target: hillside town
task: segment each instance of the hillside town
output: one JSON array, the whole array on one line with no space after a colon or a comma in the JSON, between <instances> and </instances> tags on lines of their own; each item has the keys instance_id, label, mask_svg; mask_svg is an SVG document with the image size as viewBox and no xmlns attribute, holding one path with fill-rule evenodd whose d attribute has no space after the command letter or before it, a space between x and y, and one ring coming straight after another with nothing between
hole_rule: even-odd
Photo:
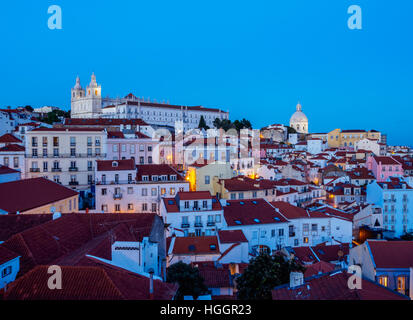
<instances>
[{"instance_id":1,"label":"hillside town","mask_svg":"<svg viewBox=\"0 0 413 320\"><path fill-rule=\"evenodd\" d=\"M53 106L8 108L0 109L0 300L236 300L261 299L284 300L409 300L413 298L413 151L409 146L389 145L386 133L369 128L336 128L333 122L325 124L325 132L313 132L304 104L291 102L291 119L268 119L268 126L256 128L246 119L231 119L229 111L201 106L176 105L128 94L123 98L105 97L93 73L85 88L78 76L70 90L70 112ZM282 266L271 277L264 271L275 266ZM269 278L256 281L264 273Z\"/></svg>"}]
</instances>

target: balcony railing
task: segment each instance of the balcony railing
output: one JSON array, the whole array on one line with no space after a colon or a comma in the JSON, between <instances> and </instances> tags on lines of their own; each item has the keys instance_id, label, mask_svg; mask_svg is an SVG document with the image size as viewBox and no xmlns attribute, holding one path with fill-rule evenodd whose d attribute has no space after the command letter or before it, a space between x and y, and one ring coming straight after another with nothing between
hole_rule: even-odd
<instances>
[{"instance_id":1,"label":"balcony railing","mask_svg":"<svg viewBox=\"0 0 413 320\"><path fill-rule=\"evenodd\" d=\"M79 185L79 182L77 181L70 181L69 184L71 186L75 186Z\"/></svg>"},{"instance_id":2,"label":"balcony railing","mask_svg":"<svg viewBox=\"0 0 413 320\"><path fill-rule=\"evenodd\" d=\"M209 221L208 223L207 221L207 226L211 227L209 226L215 226L215 222L211 221Z\"/></svg>"},{"instance_id":3,"label":"balcony railing","mask_svg":"<svg viewBox=\"0 0 413 320\"><path fill-rule=\"evenodd\" d=\"M135 184L138 182L135 180L119 180L117 181L96 181L96 184L99 185L116 185L131 184Z\"/></svg>"},{"instance_id":4,"label":"balcony railing","mask_svg":"<svg viewBox=\"0 0 413 320\"><path fill-rule=\"evenodd\" d=\"M77 172L78 171L78 167L69 167L69 171L72 172Z\"/></svg>"},{"instance_id":5,"label":"balcony railing","mask_svg":"<svg viewBox=\"0 0 413 320\"><path fill-rule=\"evenodd\" d=\"M51 171L54 172L62 172L62 168L52 168Z\"/></svg>"},{"instance_id":6,"label":"balcony railing","mask_svg":"<svg viewBox=\"0 0 413 320\"><path fill-rule=\"evenodd\" d=\"M123 197L121 193L117 193L119 194L114 194L113 196L114 200L119 200L123 198L121 197Z\"/></svg>"},{"instance_id":7,"label":"balcony railing","mask_svg":"<svg viewBox=\"0 0 413 320\"><path fill-rule=\"evenodd\" d=\"M94 153L90 154L86 153L80 153L72 154L68 153L64 154L58 153L60 154L44 154L40 155L26 154L26 157L31 158L79 158L102 158L106 157L106 153Z\"/></svg>"},{"instance_id":8,"label":"balcony railing","mask_svg":"<svg viewBox=\"0 0 413 320\"><path fill-rule=\"evenodd\" d=\"M190 226L190 224L188 223L182 223L181 226L181 228L189 228Z\"/></svg>"},{"instance_id":9,"label":"balcony railing","mask_svg":"<svg viewBox=\"0 0 413 320\"><path fill-rule=\"evenodd\" d=\"M40 168L30 168L30 172L40 172Z\"/></svg>"},{"instance_id":10,"label":"balcony railing","mask_svg":"<svg viewBox=\"0 0 413 320\"><path fill-rule=\"evenodd\" d=\"M193 225L196 227L201 227L204 225L200 222L197 222Z\"/></svg>"}]
</instances>

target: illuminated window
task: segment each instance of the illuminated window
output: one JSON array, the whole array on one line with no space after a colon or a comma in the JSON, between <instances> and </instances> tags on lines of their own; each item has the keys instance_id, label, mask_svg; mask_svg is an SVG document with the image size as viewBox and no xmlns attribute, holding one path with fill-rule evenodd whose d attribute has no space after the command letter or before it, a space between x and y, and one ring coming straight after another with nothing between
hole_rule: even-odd
<instances>
[{"instance_id":1,"label":"illuminated window","mask_svg":"<svg viewBox=\"0 0 413 320\"><path fill-rule=\"evenodd\" d=\"M380 284L386 287L388 286L388 277L386 276L381 276L378 278L379 282L378 280L379 284Z\"/></svg>"}]
</instances>

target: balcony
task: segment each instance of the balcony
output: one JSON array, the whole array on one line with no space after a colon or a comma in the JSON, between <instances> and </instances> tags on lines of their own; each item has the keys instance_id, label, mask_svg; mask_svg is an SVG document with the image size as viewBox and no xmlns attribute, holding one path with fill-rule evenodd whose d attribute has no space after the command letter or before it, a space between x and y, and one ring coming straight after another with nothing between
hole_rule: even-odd
<instances>
[{"instance_id":1,"label":"balcony","mask_svg":"<svg viewBox=\"0 0 413 320\"><path fill-rule=\"evenodd\" d=\"M189 228L190 226L190 224L188 223L182 223L181 226L181 228Z\"/></svg>"},{"instance_id":2,"label":"balcony","mask_svg":"<svg viewBox=\"0 0 413 320\"><path fill-rule=\"evenodd\" d=\"M30 172L40 172L40 168L30 168Z\"/></svg>"},{"instance_id":3,"label":"balcony","mask_svg":"<svg viewBox=\"0 0 413 320\"><path fill-rule=\"evenodd\" d=\"M120 193L116 194L116 192L113 196L114 201L115 200L119 200L123 198L122 194Z\"/></svg>"},{"instance_id":4,"label":"balcony","mask_svg":"<svg viewBox=\"0 0 413 320\"><path fill-rule=\"evenodd\" d=\"M295 237L295 232L289 232L289 237Z\"/></svg>"},{"instance_id":5,"label":"balcony","mask_svg":"<svg viewBox=\"0 0 413 320\"><path fill-rule=\"evenodd\" d=\"M209 221L208 223L207 221L207 225L208 227L215 226L215 222L211 221Z\"/></svg>"},{"instance_id":6,"label":"balcony","mask_svg":"<svg viewBox=\"0 0 413 320\"><path fill-rule=\"evenodd\" d=\"M196 227L203 227L203 224L201 222L197 222L193 225Z\"/></svg>"},{"instance_id":7,"label":"balcony","mask_svg":"<svg viewBox=\"0 0 413 320\"><path fill-rule=\"evenodd\" d=\"M77 181L70 181L69 184L71 186L78 186L79 184L79 182Z\"/></svg>"},{"instance_id":8,"label":"balcony","mask_svg":"<svg viewBox=\"0 0 413 320\"><path fill-rule=\"evenodd\" d=\"M62 169L60 168L52 168L51 171L54 172L62 172Z\"/></svg>"},{"instance_id":9,"label":"balcony","mask_svg":"<svg viewBox=\"0 0 413 320\"><path fill-rule=\"evenodd\" d=\"M77 172L78 171L78 167L69 167L69 171L72 172Z\"/></svg>"}]
</instances>

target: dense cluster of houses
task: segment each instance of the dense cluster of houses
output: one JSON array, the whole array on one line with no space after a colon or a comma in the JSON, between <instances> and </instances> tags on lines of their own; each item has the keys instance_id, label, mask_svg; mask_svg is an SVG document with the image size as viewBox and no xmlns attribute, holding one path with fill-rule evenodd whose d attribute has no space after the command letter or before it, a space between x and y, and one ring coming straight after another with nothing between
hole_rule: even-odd
<instances>
[{"instance_id":1,"label":"dense cluster of houses","mask_svg":"<svg viewBox=\"0 0 413 320\"><path fill-rule=\"evenodd\" d=\"M328 133L308 133L308 122L301 125L305 132L276 124L261 129L256 145L248 134L246 144L238 137L226 136L222 129L218 132L221 136L209 136L205 130L180 132L136 118L80 118L66 119L51 126L43 124L27 111L1 110L1 121L12 122L0 138L0 297L5 300L28 299L174 299L178 289L177 284L166 283L168 267L179 261L197 267L213 299L236 299L238 277L259 254L278 254L287 260L294 260L305 268L304 273L291 273L290 283L272 289L272 299L408 299L413 293L413 153L409 148L387 146L385 136L374 130L334 130ZM51 291L47 283L49 266L60 266L64 278L77 279L76 287L65 281L62 291ZM350 266L361 267L360 279L363 289L347 288ZM117 107L130 103L126 100Z\"/></svg>"}]
</instances>

